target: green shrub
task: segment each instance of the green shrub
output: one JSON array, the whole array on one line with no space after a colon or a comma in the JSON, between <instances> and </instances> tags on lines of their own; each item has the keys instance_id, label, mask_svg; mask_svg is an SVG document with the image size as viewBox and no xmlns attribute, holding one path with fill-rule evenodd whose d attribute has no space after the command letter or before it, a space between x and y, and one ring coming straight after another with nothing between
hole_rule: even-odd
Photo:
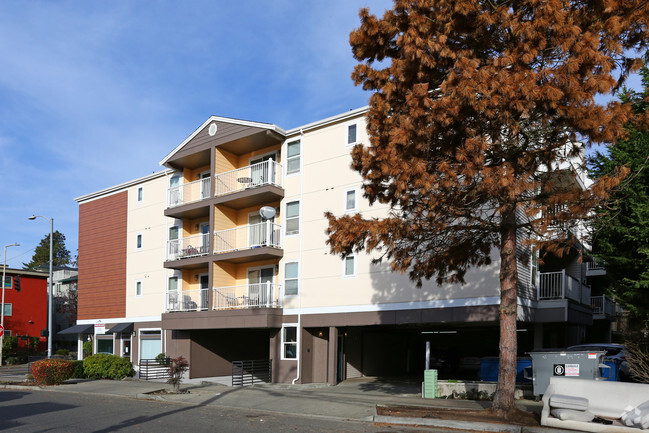
<instances>
[{"instance_id":1,"label":"green shrub","mask_svg":"<svg viewBox=\"0 0 649 433\"><path fill-rule=\"evenodd\" d=\"M55 353L56 355L60 355L67 356L69 354L69 350L64 348L59 348L61 349L57 349Z\"/></svg>"},{"instance_id":2,"label":"green shrub","mask_svg":"<svg viewBox=\"0 0 649 433\"><path fill-rule=\"evenodd\" d=\"M88 378L97 379L110 379L119 380L124 378L133 376L135 373L131 362L126 359L115 355L103 354L95 354L83 360L84 373Z\"/></svg>"},{"instance_id":3,"label":"green shrub","mask_svg":"<svg viewBox=\"0 0 649 433\"><path fill-rule=\"evenodd\" d=\"M85 378L86 376L84 370L83 360L75 360L71 362L73 362L74 366L73 374L72 374L71 378Z\"/></svg>"},{"instance_id":4,"label":"green shrub","mask_svg":"<svg viewBox=\"0 0 649 433\"><path fill-rule=\"evenodd\" d=\"M33 363L31 369L31 373L38 384L43 385L57 385L72 377L74 366L71 361L58 359L45 359Z\"/></svg>"},{"instance_id":5,"label":"green shrub","mask_svg":"<svg viewBox=\"0 0 649 433\"><path fill-rule=\"evenodd\" d=\"M90 356L92 353L93 348L93 344L92 341L85 341L83 344L83 353L84 357Z\"/></svg>"},{"instance_id":6,"label":"green shrub","mask_svg":"<svg viewBox=\"0 0 649 433\"><path fill-rule=\"evenodd\" d=\"M155 358L155 359L158 363L162 365L166 365L168 362L167 358L165 353L159 353Z\"/></svg>"}]
</instances>

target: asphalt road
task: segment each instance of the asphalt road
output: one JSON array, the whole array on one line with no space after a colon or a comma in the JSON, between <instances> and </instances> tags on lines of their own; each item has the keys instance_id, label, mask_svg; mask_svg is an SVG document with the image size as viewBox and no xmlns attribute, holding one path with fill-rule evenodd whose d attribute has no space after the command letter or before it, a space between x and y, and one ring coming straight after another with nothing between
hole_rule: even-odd
<instances>
[{"instance_id":1,"label":"asphalt road","mask_svg":"<svg viewBox=\"0 0 649 433\"><path fill-rule=\"evenodd\" d=\"M272 432L371 432L375 433L420 432L431 432L435 430L374 425L370 423L335 420L309 416L299 416L206 406L191 406L157 401L42 391L0 390L0 430L11 432L93 432L97 433L112 432L153 432L157 433L200 432L253 432L257 433Z\"/></svg>"}]
</instances>

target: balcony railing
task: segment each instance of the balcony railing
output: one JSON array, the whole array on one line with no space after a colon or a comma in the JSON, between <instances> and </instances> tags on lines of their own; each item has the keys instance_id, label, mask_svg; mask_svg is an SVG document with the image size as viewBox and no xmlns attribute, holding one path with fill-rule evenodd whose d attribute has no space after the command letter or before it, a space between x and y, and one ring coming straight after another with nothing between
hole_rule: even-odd
<instances>
[{"instance_id":1,"label":"balcony railing","mask_svg":"<svg viewBox=\"0 0 649 433\"><path fill-rule=\"evenodd\" d=\"M538 300L570 299L589 306L591 302L590 295L590 287L580 283L579 280L567 274L564 270L556 272L539 273Z\"/></svg>"},{"instance_id":2,"label":"balcony railing","mask_svg":"<svg viewBox=\"0 0 649 433\"><path fill-rule=\"evenodd\" d=\"M216 190L215 195L218 196L245 190L251 188L267 185L274 185L280 187L282 186L282 181L281 164L271 160L267 160L262 162L216 175L215 180Z\"/></svg>"},{"instance_id":3,"label":"balcony railing","mask_svg":"<svg viewBox=\"0 0 649 433\"><path fill-rule=\"evenodd\" d=\"M267 283L259 283L227 287L213 288L214 295L212 308L215 310L255 308L261 307L272 308L280 308L280 303L281 285L265 282Z\"/></svg>"},{"instance_id":4,"label":"balcony railing","mask_svg":"<svg viewBox=\"0 0 649 433\"><path fill-rule=\"evenodd\" d=\"M216 232L214 238L214 248L213 250L215 254L255 248L266 246L281 248L280 236L281 230L281 225L268 221L256 224L248 225L226 230Z\"/></svg>"},{"instance_id":5,"label":"balcony railing","mask_svg":"<svg viewBox=\"0 0 649 433\"><path fill-rule=\"evenodd\" d=\"M593 314L596 315L606 316L613 317L616 315L616 305L614 301L609 298L603 295L599 296L591 296L591 307L593 310Z\"/></svg>"},{"instance_id":6,"label":"balcony railing","mask_svg":"<svg viewBox=\"0 0 649 433\"><path fill-rule=\"evenodd\" d=\"M166 312L176 312L199 311L207 310L209 306L209 289L199 289L195 290L182 290L166 291Z\"/></svg>"},{"instance_id":7,"label":"balcony railing","mask_svg":"<svg viewBox=\"0 0 649 433\"><path fill-rule=\"evenodd\" d=\"M211 193L211 178L207 177L177 186L168 188L168 207L170 208L202 200L210 197Z\"/></svg>"},{"instance_id":8,"label":"balcony railing","mask_svg":"<svg viewBox=\"0 0 649 433\"><path fill-rule=\"evenodd\" d=\"M210 252L209 245L209 234L201 234L180 239L172 240L168 240L167 243L166 260L175 260L179 259L199 256L207 254Z\"/></svg>"}]
</instances>

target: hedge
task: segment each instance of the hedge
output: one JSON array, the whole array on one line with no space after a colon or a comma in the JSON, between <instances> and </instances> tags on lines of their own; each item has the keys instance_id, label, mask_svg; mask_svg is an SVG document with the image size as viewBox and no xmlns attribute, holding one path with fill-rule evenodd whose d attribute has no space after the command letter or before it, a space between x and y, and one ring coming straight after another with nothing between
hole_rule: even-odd
<instances>
[{"instance_id":1,"label":"hedge","mask_svg":"<svg viewBox=\"0 0 649 433\"><path fill-rule=\"evenodd\" d=\"M95 354L84 359L83 364L84 372L87 377L93 379L110 379L119 380L124 378L133 376L135 374L132 363L126 359L115 355L103 354Z\"/></svg>"},{"instance_id":2,"label":"hedge","mask_svg":"<svg viewBox=\"0 0 649 433\"><path fill-rule=\"evenodd\" d=\"M31 367L31 373L37 383L41 385L57 385L72 377L74 370L74 363L68 360L54 359L45 359L33 363Z\"/></svg>"}]
</instances>

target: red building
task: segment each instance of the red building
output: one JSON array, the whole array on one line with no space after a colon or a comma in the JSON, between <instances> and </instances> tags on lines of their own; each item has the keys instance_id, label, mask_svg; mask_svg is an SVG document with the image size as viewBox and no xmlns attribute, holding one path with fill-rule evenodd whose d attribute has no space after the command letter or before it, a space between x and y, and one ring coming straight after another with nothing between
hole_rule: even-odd
<instances>
[{"instance_id":1,"label":"red building","mask_svg":"<svg viewBox=\"0 0 649 433\"><path fill-rule=\"evenodd\" d=\"M5 336L40 337L42 332L47 329L47 285L48 275L41 272L7 268L4 286L4 322ZM42 336L39 349L46 347L46 338ZM19 346L24 346L26 339L19 339ZM0 292L0 302L3 297Z\"/></svg>"}]
</instances>

